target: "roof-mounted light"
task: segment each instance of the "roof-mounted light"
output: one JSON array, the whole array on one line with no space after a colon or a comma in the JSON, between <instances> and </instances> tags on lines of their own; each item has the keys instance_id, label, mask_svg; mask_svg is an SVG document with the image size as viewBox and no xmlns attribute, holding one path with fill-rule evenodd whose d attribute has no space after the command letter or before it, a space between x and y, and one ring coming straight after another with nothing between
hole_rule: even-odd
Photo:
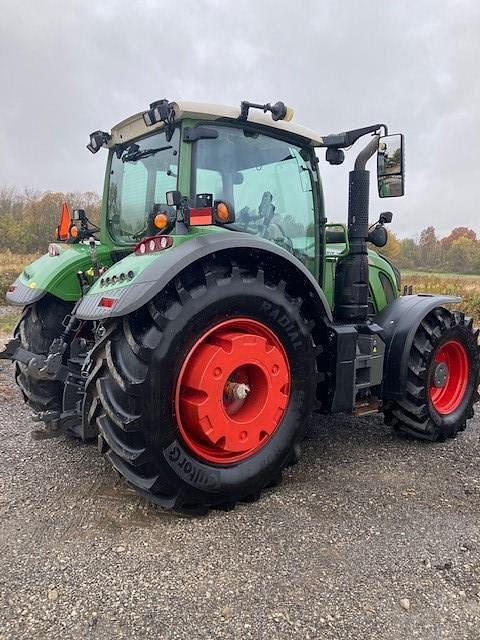
<instances>
[{"instance_id":1,"label":"roof-mounted light","mask_svg":"<svg viewBox=\"0 0 480 640\"><path fill-rule=\"evenodd\" d=\"M171 103L166 99L151 102L149 110L148 110L143 113L143 118L146 126L148 127L161 122L165 124L166 139L169 141L173 135L175 119L175 111L172 103Z\"/></svg>"},{"instance_id":2,"label":"roof-mounted light","mask_svg":"<svg viewBox=\"0 0 480 640\"><path fill-rule=\"evenodd\" d=\"M94 154L98 152L100 148L106 145L111 139L111 135L106 132L100 131L95 131L90 134L90 143L86 147L90 152Z\"/></svg>"},{"instance_id":3,"label":"roof-mounted light","mask_svg":"<svg viewBox=\"0 0 480 640\"><path fill-rule=\"evenodd\" d=\"M146 126L151 126L159 122L166 122L169 117L170 108L169 103L167 99L163 99L156 101L152 102L149 109L143 113L143 118Z\"/></svg>"}]
</instances>

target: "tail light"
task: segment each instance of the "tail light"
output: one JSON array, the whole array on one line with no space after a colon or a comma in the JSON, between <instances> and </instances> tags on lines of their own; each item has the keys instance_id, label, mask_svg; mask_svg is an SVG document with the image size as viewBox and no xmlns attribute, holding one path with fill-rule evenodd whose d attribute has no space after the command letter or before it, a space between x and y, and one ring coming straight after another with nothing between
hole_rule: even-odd
<instances>
[{"instance_id":1,"label":"tail light","mask_svg":"<svg viewBox=\"0 0 480 640\"><path fill-rule=\"evenodd\" d=\"M170 247L173 245L173 239L169 236L153 236L146 238L137 244L134 250L135 254L140 256L152 253L161 251Z\"/></svg>"},{"instance_id":2,"label":"tail light","mask_svg":"<svg viewBox=\"0 0 480 640\"><path fill-rule=\"evenodd\" d=\"M215 200L213 206L189 208L189 226L210 225L214 223L222 224L230 224L235 222L235 215L232 206L227 202L223 200ZM199 194L203 196L207 194Z\"/></svg>"},{"instance_id":3,"label":"tail light","mask_svg":"<svg viewBox=\"0 0 480 640\"><path fill-rule=\"evenodd\" d=\"M214 200L214 214L216 222L222 224L230 224L235 222L235 214L232 205L228 202L224 200Z\"/></svg>"},{"instance_id":4,"label":"tail light","mask_svg":"<svg viewBox=\"0 0 480 640\"><path fill-rule=\"evenodd\" d=\"M55 257L60 255L60 249L58 245L54 243L50 243L48 246L48 253L50 257Z\"/></svg>"},{"instance_id":5,"label":"tail light","mask_svg":"<svg viewBox=\"0 0 480 640\"><path fill-rule=\"evenodd\" d=\"M116 302L116 299L112 298L104 297L102 297L100 301L98 306L100 306L106 308L112 308Z\"/></svg>"},{"instance_id":6,"label":"tail light","mask_svg":"<svg viewBox=\"0 0 480 640\"><path fill-rule=\"evenodd\" d=\"M200 208L189 208L189 224L192 226L207 225L211 225L213 221L213 212L212 207L204 207Z\"/></svg>"}]
</instances>

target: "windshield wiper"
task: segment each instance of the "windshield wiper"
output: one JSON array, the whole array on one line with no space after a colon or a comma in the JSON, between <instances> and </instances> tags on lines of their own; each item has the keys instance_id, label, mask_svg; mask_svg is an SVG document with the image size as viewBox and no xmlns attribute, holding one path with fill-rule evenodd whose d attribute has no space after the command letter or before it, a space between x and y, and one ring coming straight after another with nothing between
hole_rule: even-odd
<instances>
[{"instance_id":1,"label":"windshield wiper","mask_svg":"<svg viewBox=\"0 0 480 640\"><path fill-rule=\"evenodd\" d=\"M122 158L122 162L130 162L134 161L154 155L159 152L166 150L172 149L174 147L171 145L160 147L141 150L137 148L129 149L126 154Z\"/></svg>"}]
</instances>

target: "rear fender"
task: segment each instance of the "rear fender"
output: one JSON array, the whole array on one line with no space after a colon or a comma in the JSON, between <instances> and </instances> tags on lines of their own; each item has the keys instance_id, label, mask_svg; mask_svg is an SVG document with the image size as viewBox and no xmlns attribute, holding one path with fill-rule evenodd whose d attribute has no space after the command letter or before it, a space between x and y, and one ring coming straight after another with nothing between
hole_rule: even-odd
<instances>
[{"instance_id":1,"label":"rear fender","mask_svg":"<svg viewBox=\"0 0 480 640\"><path fill-rule=\"evenodd\" d=\"M405 397L409 356L415 334L422 320L434 309L449 304L455 304L461 302L461 298L456 296L420 294L400 297L387 306L372 320L383 328L382 336L386 344L384 365L383 398L391 400L400 400Z\"/></svg>"},{"instance_id":2,"label":"rear fender","mask_svg":"<svg viewBox=\"0 0 480 640\"><path fill-rule=\"evenodd\" d=\"M226 231L191 237L188 241L175 242L172 247L158 253L153 260L153 253L148 256L130 256L123 261L116 263L112 273L130 271L136 274L128 285L116 286L109 289L97 281L78 306L76 316L83 320L100 320L128 315L146 304L187 267L213 254L224 252L244 252L253 263L270 264L283 273L285 280L292 273L299 292L305 288L323 317L331 321L332 317L331 310L323 292L315 278L300 261L281 247L246 233ZM111 307L104 307L99 304L104 296L109 298ZM146 265L142 271L142 264Z\"/></svg>"},{"instance_id":3,"label":"rear fender","mask_svg":"<svg viewBox=\"0 0 480 640\"><path fill-rule=\"evenodd\" d=\"M25 268L12 285L6 295L7 300L11 305L24 306L34 303L48 293L68 302L75 302L81 298L82 292L77 275L77 271L86 271L92 266L91 255L89 246L84 244L71 245L58 243L59 255L53 256L45 254ZM111 262L110 252L108 248L102 245L97 245L97 254L99 262L105 266L110 266Z\"/></svg>"}]
</instances>

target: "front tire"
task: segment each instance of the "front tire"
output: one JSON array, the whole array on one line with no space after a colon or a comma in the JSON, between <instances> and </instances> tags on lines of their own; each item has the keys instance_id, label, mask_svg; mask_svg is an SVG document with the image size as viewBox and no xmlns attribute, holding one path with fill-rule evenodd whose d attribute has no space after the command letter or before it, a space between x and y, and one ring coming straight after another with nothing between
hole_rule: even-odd
<instances>
[{"instance_id":1,"label":"front tire","mask_svg":"<svg viewBox=\"0 0 480 640\"><path fill-rule=\"evenodd\" d=\"M60 335L63 329L62 322L66 316L72 311L73 305L50 295L46 295L35 303L25 308L14 332L15 337L19 337L22 347L36 354L47 355L52 341ZM15 379L22 392L25 402L36 412L60 412L62 404L63 384L58 381L39 380L28 374L26 365L19 363L15 363Z\"/></svg>"},{"instance_id":2,"label":"front tire","mask_svg":"<svg viewBox=\"0 0 480 640\"><path fill-rule=\"evenodd\" d=\"M474 411L473 405L479 398L477 391L480 365L478 341L478 331L473 330L473 321L457 311L451 312L443 308L437 308L423 319L415 335L408 362L407 392L405 398L399 401L388 401L384 408L385 423L393 427L398 433L429 441L443 441L447 438L452 438L466 428L467 420L473 417Z\"/></svg>"},{"instance_id":3,"label":"front tire","mask_svg":"<svg viewBox=\"0 0 480 640\"><path fill-rule=\"evenodd\" d=\"M98 349L96 372L86 384L98 397L97 421L101 448L117 471L141 493L155 503L182 511L205 512L209 507L230 508L238 501L256 499L264 488L279 481L283 469L297 458L305 425L314 401L316 385L315 348L311 333L313 326L301 313L302 299L289 296L284 281L268 281L262 270L254 271L229 264L210 263L201 271L198 265L178 278L145 307L120 321L113 332ZM238 397L227 397L234 389Z\"/></svg>"}]
</instances>

